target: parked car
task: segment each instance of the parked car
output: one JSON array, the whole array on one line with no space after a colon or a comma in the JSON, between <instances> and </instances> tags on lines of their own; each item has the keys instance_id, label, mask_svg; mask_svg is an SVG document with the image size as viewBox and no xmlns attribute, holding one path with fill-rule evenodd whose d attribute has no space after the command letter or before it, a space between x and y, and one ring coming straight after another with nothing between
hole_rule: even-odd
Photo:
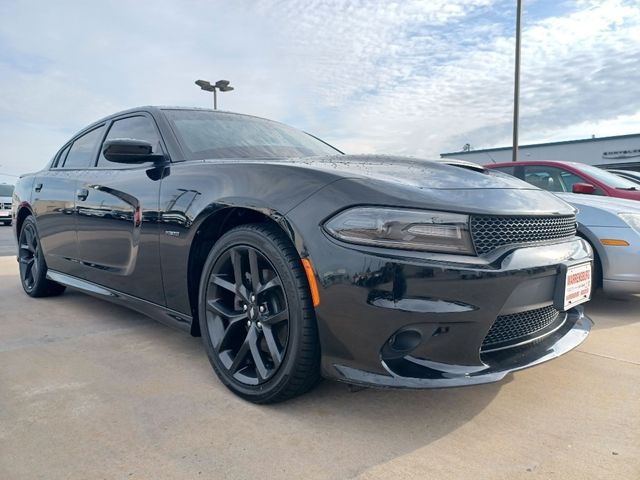
<instances>
[{"instance_id":1,"label":"parked car","mask_svg":"<svg viewBox=\"0 0 640 480\"><path fill-rule=\"evenodd\" d=\"M10 225L12 221L12 198L14 189L13 185L5 184L0 184L0 223L4 225Z\"/></svg>"},{"instance_id":2,"label":"parked car","mask_svg":"<svg viewBox=\"0 0 640 480\"><path fill-rule=\"evenodd\" d=\"M600 285L606 293L640 293L640 205L632 200L567 193L557 193L559 197L577 208L578 234L588 240L594 251L594 285Z\"/></svg>"},{"instance_id":3,"label":"parked car","mask_svg":"<svg viewBox=\"0 0 640 480\"><path fill-rule=\"evenodd\" d=\"M20 277L25 294L34 297L60 294L68 286L133 308L201 337L213 368L223 383L239 396L258 403L276 402L308 391L321 376L361 385L412 388L450 387L498 381L510 372L535 365L569 351L585 339L592 325L579 305L589 298L592 262L588 242L576 236L575 210L557 197L506 175L398 157L345 155L319 139L279 123L250 116L208 110L144 107L112 115L88 126L63 145L44 170L21 177L15 190L15 231L19 246Z\"/></svg>"},{"instance_id":4,"label":"parked car","mask_svg":"<svg viewBox=\"0 0 640 480\"><path fill-rule=\"evenodd\" d=\"M523 161L485 165L486 168L495 169L512 175L545 190L556 192L569 192L640 200L640 188L637 183L620 177L606 170L586 164L572 162L544 161Z\"/></svg>"},{"instance_id":5,"label":"parked car","mask_svg":"<svg viewBox=\"0 0 640 480\"><path fill-rule=\"evenodd\" d=\"M578 234L589 242L594 252L594 264L593 287L602 287L606 293L640 293L640 205L632 200L602 196L555 192L562 199L577 209ZM518 172L526 177L527 169ZM495 169L506 173L505 168L499 167ZM531 175L537 174L531 171ZM529 176L528 181L533 180Z\"/></svg>"},{"instance_id":6,"label":"parked car","mask_svg":"<svg viewBox=\"0 0 640 480\"><path fill-rule=\"evenodd\" d=\"M640 172L628 170L607 169L608 172L611 172L621 177L631 181L637 184L640 184Z\"/></svg>"}]
</instances>

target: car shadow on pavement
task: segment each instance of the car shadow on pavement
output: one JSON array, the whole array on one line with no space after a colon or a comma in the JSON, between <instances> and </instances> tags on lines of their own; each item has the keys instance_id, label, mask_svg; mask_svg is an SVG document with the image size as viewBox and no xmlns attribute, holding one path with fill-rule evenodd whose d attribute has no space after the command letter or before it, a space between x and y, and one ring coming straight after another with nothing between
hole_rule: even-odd
<instances>
[{"instance_id":1,"label":"car shadow on pavement","mask_svg":"<svg viewBox=\"0 0 640 480\"><path fill-rule=\"evenodd\" d=\"M313 391L303 396L285 403L265 407L269 413L282 421L295 418L300 427L300 432L314 436L320 441L331 441L334 445L335 456L331 462L344 461L354 466L358 463L361 470L413 451L436 441L463 426L486 408L494 399L502 387L513 378L509 374L502 382L491 384L459 388L414 390L367 389L352 391L346 384L325 380ZM358 452L359 459L353 458L354 451Z\"/></svg>"}]
</instances>

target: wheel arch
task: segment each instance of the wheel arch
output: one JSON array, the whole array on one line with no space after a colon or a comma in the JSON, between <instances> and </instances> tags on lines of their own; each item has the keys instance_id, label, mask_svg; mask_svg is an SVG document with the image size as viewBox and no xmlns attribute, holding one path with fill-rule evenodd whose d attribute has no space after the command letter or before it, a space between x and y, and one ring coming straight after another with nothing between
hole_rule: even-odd
<instances>
[{"instance_id":1,"label":"wheel arch","mask_svg":"<svg viewBox=\"0 0 640 480\"><path fill-rule=\"evenodd\" d=\"M580 224L578 227L577 235L589 243L594 253L594 270L597 275L596 280L596 287L602 287L604 283L603 281L604 275L604 269L608 267L607 259L603 248L598 238L586 227Z\"/></svg>"},{"instance_id":2,"label":"wheel arch","mask_svg":"<svg viewBox=\"0 0 640 480\"><path fill-rule=\"evenodd\" d=\"M19 239L20 233L25 219L29 216L34 216L33 212L28 204L24 203L23 205L20 205L17 211L15 221L15 228L14 232L15 232L16 241Z\"/></svg>"},{"instance_id":3,"label":"wheel arch","mask_svg":"<svg viewBox=\"0 0 640 480\"><path fill-rule=\"evenodd\" d=\"M275 210L264 208L254 208L243 206L230 206L222 208L210 213L200 220L191 242L188 260L187 276L189 301L192 316L191 335L200 337L200 330L198 318L198 295L200 279L205 261L211 249L224 234L237 226L256 223L267 223L275 226L283 232L289 239L301 258L306 256L303 252L303 242L298 232L284 216Z\"/></svg>"}]
</instances>

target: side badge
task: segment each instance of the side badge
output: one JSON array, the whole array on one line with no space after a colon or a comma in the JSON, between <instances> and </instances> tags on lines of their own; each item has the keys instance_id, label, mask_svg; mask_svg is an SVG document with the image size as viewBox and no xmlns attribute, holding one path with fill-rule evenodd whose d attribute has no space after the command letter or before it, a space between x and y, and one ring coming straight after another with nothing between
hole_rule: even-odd
<instances>
[{"instance_id":1,"label":"side badge","mask_svg":"<svg viewBox=\"0 0 640 480\"><path fill-rule=\"evenodd\" d=\"M177 231L165 230L165 234L169 236L175 237L179 237L180 236L180 232Z\"/></svg>"}]
</instances>

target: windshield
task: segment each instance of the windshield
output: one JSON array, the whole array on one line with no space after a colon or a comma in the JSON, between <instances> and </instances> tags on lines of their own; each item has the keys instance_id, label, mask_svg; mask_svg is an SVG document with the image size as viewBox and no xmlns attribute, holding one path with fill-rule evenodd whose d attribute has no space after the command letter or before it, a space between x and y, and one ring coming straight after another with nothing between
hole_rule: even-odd
<instances>
[{"instance_id":1,"label":"windshield","mask_svg":"<svg viewBox=\"0 0 640 480\"><path fill-rule=\"evenodd\" d=\"M164 110L165 113L189 159L232 158L273 158L334 155L342 153L311 135L282 124L264 119L235 114L209 111L187 110Z\"/></svg>"},{"instance_id":2,"label":"windshield","mask_svg":"<svg viewBox=\"0 0 640 480\"><path fill-rule=\"evenodd\" d=\"M11 185L4 184L0 184L0 197L11 197L13 193L14 187Z\"/></svg>"},{"instance_id":3,"label":"windshield","mask_svg":"<svg viewBox=\"0 0 640 480\"><path fill-rule=\"evenodd\" d=\"M637 189L638 184L630 180L618 176L600 168L588 165L580 165L578 169L591 176L610 187L620 189Z\"/></svg>"}]
</instances>

